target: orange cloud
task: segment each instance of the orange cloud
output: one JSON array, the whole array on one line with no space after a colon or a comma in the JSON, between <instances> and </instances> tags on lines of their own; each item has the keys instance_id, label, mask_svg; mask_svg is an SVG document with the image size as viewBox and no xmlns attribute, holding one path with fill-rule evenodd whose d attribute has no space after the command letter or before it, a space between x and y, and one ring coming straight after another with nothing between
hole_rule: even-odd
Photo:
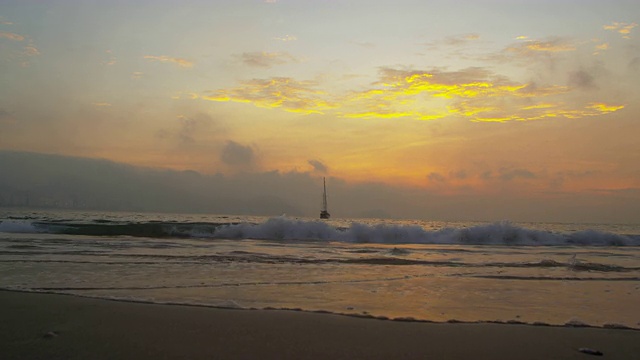
<instances>
[{"instance_id":1,"label":"orange cloud","mask_svg":"<svg viewBox=\"0 0 640 360\"><path fill-rule=\"evenodd\" d=\"M40 53L38 49L33 46L27 46L23 48L23 54L29 56L36 56L40 55Z\"/></svg>"},{"instance_id":2,"label":"orange cloud","mask_svg":"<svg viewBox=\"0 0 640 360\"><path fill-rule=\"evenodd\" d=\"M153 61L165 62L174 63L181 67L183 67L188 68L193 67L194 63L188 60L181 58L177 58L171 57L164 55L160 56L146 55L142 58L147 59Z\"/></svg>"},{"instance_id":3,"label":"orange cloud","mask_svg":"<svg viewBox=\"0 0 640 360\"><path fill-rule=\"evenodd\" d=\"M15 41L22 41L25 39L24 36L18 34L7 32L0 32L0 38L6 38Z\"/></svg>"}]
</instances>

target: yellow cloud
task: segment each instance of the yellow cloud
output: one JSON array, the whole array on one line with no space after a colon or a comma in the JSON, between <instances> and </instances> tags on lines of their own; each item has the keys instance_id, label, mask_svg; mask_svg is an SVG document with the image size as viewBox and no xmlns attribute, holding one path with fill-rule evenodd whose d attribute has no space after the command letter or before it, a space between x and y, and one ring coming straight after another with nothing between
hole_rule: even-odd
<instances>
[{"instance_id":1,"label":"yellow cloud","mask_svg":"<svg viewBox=\"0 0 640 360\"><path fill-rule=\"evenodd\" d=\"M105 102L94 102L93 105L97 107L108 107L112 106L112 104Z\"/></svg>"},{"instance_id":2,"label":"yellow cloud","mask_svg":"<svg viewBox=\"0 0 640 360\"><path fill-rule=\"evenodd\" d=\"M545 103L542 103L533 105L529 106L526 106L521 109L525 110L540 109L544 109L556 107L558 106L557 104Z\"/></svg>"},{"instance_id":3,"label":"yellow cloud","mask_svg":"<svg viewBox=\"0 0 640 360\"><path fill-rule=\"evenodd\" d=\"M597 116L608 113L617 111L625 107L622 105L610 105L602 103L592 103L581 109L553 109L557 106L543 107L528 107L527 110L533 110L527 113L521 113L515 110L514 114L507 116L495 116L477 117L473 119L473 121L480 122L501 122L517 120L518 121L529 121L556 118L579 119L579 118Z\"/></svg>"},{"instance_id":4,"label":"yellow cloud","mask_svg":"<svg viewBox=\"0 0 640 360\"><path fill-rule=\"evenodd\" d=\"M142 58L147 59L152 61L167 62L174 63L182 67L188 68L193 67L194 63L188 60L181 58L176 58L163 55L161 56L146 55Z\"/></svg>"},{"instance_id":5,"label":"yellow cloud","mask_svg":"<svg viewBox=\"0 0 640 360\"><path fill-rule=\"evenodd\" d=\"M391 118L410 117L416 115L410 112L403 112L395 113L391 112L387 113L377 112L364 112L360 113L351 113L343 114L344 117L349 118Z\"/></svg>"},{"instance_id":6,"label":"yellow cloud","mask_svg":"<svg viewBox=\"0 0 640 360\"><path fill-rule=\"evenodd\" d=\"M243 102L266 108L280 108L287 111L305 113L331 113L338 117L371 119L375 118L386 119L409 118L419 120L431 120L454 116L467 118L473 121L526 121L553 118L577 119L583 117L600 115L622 109L622 105L610 105L594 101L585 105L568 105L561 99L572 90L566 86L539 86L533 83L516 83L482 68L470 68L457 71L446 71L438 70L424 71L384 68L380 72L379 81L372 84L373 88L332 96L317 89L318 83L307 81L299 81L289 78L256 79L244 82L238 87L210 92L201 98L213 101Z\"/></svg>"},{"instance_id":7,"label":"yellow cloud","mask_svg":"<svg viewBox=\"0 0 640 360\"><path fill-rule=\"evenodd\" d=\"M454 114L458 114L462 115L466 117L473 117L481 113L489 112L499 110L494 106L482 105L476 104L472 104L467 101L464 101L448 107L449 113Z\"/></svg>"},{"instance_id":8,"label":"yellow cloud","mask_svg":"<svg viewBox=\"0 0 640 360\"><path fill-rule=\"evenodd\" d=\"M595 46L594 50L593 55L597 55L600 54L600 51L604 51L608 49L609 48L609 44L607 43L603 43Z\"/></svg>"},{"instance_id":9,"label":"yellow cloud","mask_svg":"<svg viewBox=\"0 0 640 360\"><path fill-rule=\"evenodd\" d=\"M491 74L485 70L477 68L471 68L455 72L443 72L439 71L427 72L404 72L389 69L383 70L383 80L385 85L398 95L414 95L424 93L434 96L447 98L462 97L495 96L499 96L522 89L527 85L519 84L509 84L502 80L494 79L489 78Z\"/></svg>"},{"instance_id":10,"label":"yellow cloud","mask_svg":"<svg viewBox=\"0 0 640 360\"><path fill-rule=\"evenodd\" d=\"M624 38L630 38L629 34L631 33L632 29L638 26L638 25L639 24L635 23L614 22L610 25L604 25L603 28L605 30L614 31L624 36L622 37Z\"/></svg>"},{"instance_id":11,"label":"yellow cloud","mask_svg":"<svg viewBox=\"0 0 640 360\"><path fill-rule=\"evenodd\" d=\"M577 49L574 45L549 41L529 41L525 46L529 49L535 51L553 52L557 52L572 51Z\"/></svg>"},{"instance_id":12,"label":"yellow cloud","mask_svg":"<svg viewBox=\"0 0 640 360\"><path fill-rule=\"evenodd\" d=\"M586 108L596 110L602 113L605 113L614 112L624 108L624 105L610 105L603 103L592 103Z\"/></svg>"},{"instance_id":13,"label":"yellow cloud","mask_svg":"<svg viewBox=\"0 0 640 360\"><path fill-rule=\"evenodd\" d=\"M485 99L493 97L502 97L525 88L527 84L515 84L509 83L503 79L493 78L490 72L476 67L454 72L430 71L408 71L385 68L381 70L381 80L376 83L380 88L367 90L353 93L344 98L342 102L343 107L359 109L344 113L344 117L376 117L383 118L410 117L423 120L439 119L448 115L457 115L472 116L478 113L494 109L493 105L474 105L462 100L467 99ZM455 105L446 105L449 100L456 101Z\"/></svg>"},{"instance_id":14,"label":"yellow cloud","mask_svg":"<svg viewBox=\"0 0 640 360\"><path fill-rule=\"evenodd\" d=\"M18 34L7 32L0 32L0 38L6 38L15 41L22 41L25 39L24 36Z\"/></svg>"},{"instance_id":15,"label":"yellow cloud","mask_svg":"<svg viewBox=\"0 0 640 360\"><path fill-rule=\"evenodd\" d=\"M205 100L226 102L229 101L251 103L256 106L270 108L281 108L288 112L312 113L322 113L322 110L332 107L332 105L321 97L324 93L313 88L318 84L310 81L298 81L285 77L276 77L265 80L257 79L244 82L240 87L216 91L201 97Z\"/></svg>"}]
</instances>

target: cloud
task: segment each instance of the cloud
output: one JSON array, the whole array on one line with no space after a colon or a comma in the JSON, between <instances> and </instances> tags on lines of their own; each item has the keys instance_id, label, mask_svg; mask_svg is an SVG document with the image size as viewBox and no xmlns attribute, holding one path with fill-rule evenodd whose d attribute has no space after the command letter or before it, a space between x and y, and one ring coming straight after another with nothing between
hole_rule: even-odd
<instances>
[{"instance_id":1,"label":"cloud","mask_svg":"<svg viewBox=\"0 0 640 360\"><path fill-rule=\"evenodd\" d=\"M499 170L499 179L506 181L510 181L518 178L525 179L534 179L538 177L532 172L528 170L519 168L512 169L503 168Z\"/></svg>"},{"instance_id":2,"label":"cloud","mask_svg":"<svg viewBox=\"0 0 640 360\"><path fill-rule=\"evenodd\" d=\"M604 25L603 28L605 30L613 31L618 33L622 35L623 38L630 39L630 34L633 29L639 25L635 23L614 22L610 25Z\"/></svg>"},{"instance_id":3,"label":"cloud","mask_svg":"<svg viewBox=\"0 0 640 360\"><path fill-rule=\"evenodd\" d=\"M179 138L182 143L191 143L195 141L194 137L194 133L197 125L197 120L181 115L177 117L180 124Z\"/></svg>"},{"instance_id":4,"label":"cloud","mask_svg":"<svg viewBox=\"0 0 640 360\"><path fill-rule=\"evenodd\" d=\"M111 107L112 105L111 103L105 102L95 102L91 104L97 107Z\"/></svg>"},{"instance_id":5,"label":"cloud","mask_svg":"<svg viewBox=\"0 0 640 360\"><path fill-rule=\"evenodd\" d=\"M161 212L210 213L272 215L317 216L318 204L322 183L319 177L307 172L246 172L233 175L210 175L193 172L144 168L102 160L41 154L0 151L0 169L12 169L12 176L0 178L0 202L17 189L30 192L32 204L49 204L52 198L63 204L70 204L72 199L77 199L77 209L87 209ZM511 185L494 176L492 185L502 190L494 193L470 192L446 195L416 187L392 186L374 182L355 183L332 177L329 184L332 214L344 218L359 216L383 216L459 220L498 220L507 218L516 221L537 221L594 222L606 220L612 223L634 222L640 210L640 189L636 186L605 188L595 191L578 193L558 192L542 196L538 193L501 191ZM370 215L370 211L384 208L384 213Z\"/></svg>"},{"instance_id":6,"label":"cloud","mask_svg":"<svg viewBox=\"0 0 640 360\"><path fill-rule=\"evenodd\" d=\"M358 46L366 48L374 48L376 45L374 43L368 42L354 41L350 41L350 43L351 43Z\"/></svg>"},{"instance_id":7,"label":"cloud","mask_svg":"<svg viewBox=\"0 0 640 360\"><path fill-rule=\"evenodd\" d=\"M257 67L262 67L269 68L275 65L280 65L292 62L299 62L296 58L289 54L285 52L248 52L240 55L240 58L245 65Z\"/></svg>"},{"instance_id":8,"label":"cloud","mask_svg":"<svg viewBox=\"0 0 640 360\"><path fill-rule=\"evenodd\" d=\"M570 88L561 86L552 86L542 87L532 83L517 83L483 68L469 68L457 71L444 71L437 69L426 71L382 68L378 88L353 94L347 100L365 111L358 113L344 113L348 117L371 117L390 118L404 116L427 120L453 115L466 117L474 121L484 121L495 122L536 120L554 118L577 118L600 115L622 109L625 105L591 101L584 104L559 101L551 102L545 98L553 95L558 96L569 93ZM590 84L588 74L578 73L573 81L580 81L579 85L586 86Z\"/></svg>"},{"instance_id":9,"label":"cloud","mask_svg":"<svg viewBox=\"0 0 640 360\"><path fill-rule=\"evenodd\" d=\"M598 87L595 84L594 77L589 73L583 70L580 70L569 73L568 85L583 89L593 89Z\"/></svg>"},{"instance_id":10,"label":"cloud","mask_svg":"<svg viewBox=\"0 0 640 360\"><path fill-rule=\"evenodd\" d=\"M441 183L446 182L446 177L441 174L436 172L432 172L428 174L427 178L429 181L430 182L437 183Z\"/></svg>"},{"instance_id":11,"label":"cloud","mask_svg":"<svg viewBox=\"0 0 640 360\"><path fill-rule=\"evenodd\" d=\"M131 79L141 79L144 74L143 72L135 72L131 73Z\"/></svg>"},{"instance_id":12,"label":"cloud","mask_svg":"<svg viewBox=\"0 0 640 360\"><path fill-rule=\"evenodd\" d=\"M593 54L596 55L600 54L601 50L602 51L608 50L609 46L609 44L607 43L600 43L602 44L595 45Z\"/></svg>"},{"instance_id":13,"label":"cloud","mask_svg":"<svg viewBox=\"0 0 640 360\"><path fill-rule=\"evenodd\" d=\"M540 86L534 82L518 83L484 68L473 67L455 71L446 71L441 69L421 70L399 69L384 67L379 71L379 78L369 88L340 95L330 95L317 89L317 82L299 81L283 77L245 81L239 87L208 92L199 98L214 101L246 102L263 108L281 108L287 111L307 114L329 112L339 117L352 118L411 118L421 120L434 120L450 116L463 117L478 122L524 121L557 118L577 119L583 117L600 115L625 108L623 104L609 104L593 99L587 102L564 101L562 97L571 95L572 87L556 85ZM577 71L569 74L569 82L573 87L587 89L596 85L591 74L584 71Z\"/></svg>"},{"instance_id":14,"label":"cloud","mask_svg":"<svg viewBox=\"0 0 640 360\"><path fill-rule=\"evenodd\" d=\"M516 41L506 46L502 49L496 52L480 57L479 60L504 64L516 64L526 66L536 65L542 62L547 64L560 58L566 54L578 50L577 44L570 39L556 36L540 39L530 39L523 36L518 36Z\"/></svg>"},{"instance_id":15,"label":"cloud","mask_svg":"<svg viewBox=\"0 0 640 360\"><path fill-rule=\"evenodd\" d=\"M596 76L603 71L597 65L587 70L579 70L568 73L567 86L555 84L540 84L533 81L518 82L484 67L472 67L451 71L443 68L421 69L380 67L377 81L357 91L346 92L342 94L328 93L320 90L318 82L297 80L287 77L277 77L244 81L238 87L206 92L201 98L213 101L247 102L262 108L280 108L286 111L308 114L315 113L326 113L345 118L362 118L434 120L450 117L463 118L478 122L526 121L559 118L574 119L605 114L625 108L623 103L607 103L597 98L585 98L586 94L575 94L576 90L598 89ZM544 41L524 41L521 45L508 47L519 61L531 60L530 53L544 54L543 59L549 59L548 54L574 50L575 46L561 38L551 38ZM263 60L272 58L259 53L249 58L260 66L268 66Z\"/></svg>"},{"instance_id":16,"label":"cloud","mask_svg":"<svg viewBox=\"0 0 640 360\"><path fill-rule=\"evenodd\" d=\"M466 34L462 34L450 36L444 38L439 40L433 41L428 42L424 44L431 50L440 50L444 47L447 47L449 51L451 48L460 49L470 46L472 42L476 42L480 39L480 35L476 33L468 33ZM465 56L461 53L456 53L456 56Z\"/></svg>"},{"instance_id":17,"label":"cloud","mask_svg":"<svg viewBox=\"0 0 640 360\"><path fill-rule=\"evenodd\" d=\"M456 46L467 45L469 42L478 40L480 39L480 35L475 33L469 33L471 34L466 34L462 35L454 36L447 37L444 41L445 45Z\"/></svg>"},{"instance_id":18,"label":"cloud","mask_svg":"<svg viewBox=\"0 0 640 360\"><path fill-rule=\"evenodd\" d=\"M2 108L0 108L0 123L4 122L9 123L13 122L13 118L11 113L6 110Z\"/></svg>"},{"instance_id":19,"label":"cloud","mask_svg":"<svg viewBox=\"0 0 640 360\"><path fill-rule=\"evenodd\" d=\"M443 71L438 69L428 70L410 70L387 68L381 68L379 81L374 84L378 88L353 93L347 97L345 105L362 109L358 111L344 112L344 117L378 117L382 118L411 117L424 120L438 119L452 114L469 116L481 111L476 108L471 112L462 112L447 105L434 106L431 102L442 103L451 100L456 102L462 99L502 97L525 88L527 84L520 84L512 82L485 69L476 67L455 71Z\"/></svg>"},{"instance_id":20,"label":"cloud","mask_svg":"<svg viewBox=\"0 0 640 360\"><path fill-rule=\"evenodd\" d=\"M233 141L227 141L227 142L222 151L220 158L222 162L228 165L235 166L247 166L252 164L254 160L254 153L253 149L249 146L245 146Z\"/></svg>"},{"instance_id":21,"label":"cloud","mask_svg":"<svg viewBox=\"0 0 640 360\"><path fill-rule=\"evenodd\" d=\"M194 144L198 141L199 135L204 136L210 141L212 134L219 135L225 132L216 122L213 117L206 113L201 112L190 115L180 115L176 116L176 122L171 127L158 130L155 134L158 139L177 141L179 146L184 147L182 150L186 149L190 145ZM211 126L215 127L215 130L211 132L209 131Z\"/></svg>"},{"instance_id":22,"label":"cloud","mask_svg":"<svg viewBox=\"0 0 640 360\"><path fill-rule=\"evenodd\" d=\"M317 83L310 81L297 81L291 78L285 77L275 77L267 79L255 79L243 82L240 87L226 89L210 92L202 98L207 100L225 102L229 101L250 103L258 107L273 108L281 108L288 112L312 113L322 113L322 110L332 106L326 101L320 97L325 93L315 89Z\"/></svg>"},{"instance_id":23,"label":"cloud","mask_svg":"<svg viewBox=\"0 0 640 360\"><path fill-rule=\"evenodd\" d=\"M313 160L308 160L308 164L310 164L315 172L323 173L327 173L328 169L327 166L318 160L315 160L311 159Z\"/></svg>"},{"instance_id":24,"label":"cloud","mask_svg":"<svg viewBox=\"0 0 640 360\"><path fill-rule=\"evenodd\" d=\"M559 37L551 37L544 40L532 40L526 39L508 46L503 51L504 54L513 55L519 57L525 57L536 56L540 54L556 53L561 52L575 51L577 47L566 39Z\"/></svg>"},{"instance_id":25,"label":"cloud","mask_svg":"<svg viewBox=\"0 0 640 360\"><path fill-rule=\"evenodd\" d=\"M596 112L594 115L605 114L605 113L614 112L624 108L626 106L622 105L614 105L603 103L591 103L585 108L593 110Z\"/></svg>"},{"instance_id":26,"label":"cloud","mask_svg":"<svg viewBox=\"0 0 640 360\"><path fill-rule=\"evenodd\" d=\"M0 38L4 38L15 41L22 41L26 38L23 36L18 34L7 32L0 32Z\"/></svg>"},{"instance_id":27,"label":"cloud","mask_svg":"<svg viewBox=\"0 0 640 360\"><path fill-rule=\"evenodd\" d=\"M449 173L450 177L455 179L462 180L466 179L468 176L467 172L464 170L461 170L457 171L453 171Z\"/></svg>"},{"instance_id":28,"label":"cloud","mask_svg":"<svg viewBox=\"0 0 640 360\"><path fill-rule=\"evenodd\" d=\"M171 57L164 55L160 56L146 55L142 58L152 61L165 62L172 63L176 64L181 67L188 68L193 67L194 63L188 60L181 58L177 58Z\"/></svg>"},{"instance_id":29,"label":"cloud","mask_svg":"<svg viewBox=\"0 0 640 360\"><path fill-rule=\"evenodd\" d=\"M281 37L275 37L272 39L285 42L293 41L296 41L297 39L297 37L292 35L285 35Z\"/></svg>"},{"instance_id":30,"label":"cloud","mask_svg":"<svg viewBox=\"0 0 640 360\"><path fill-rule=\"evenodd\" d=\"M198 113L191 116L178 115L177 119L179 123L179 128L177 134L178 139L182 144L193 143L196 141L195 138L198 133L201 133L204 128L214 123L213 118L209 115L205 113Z\"/></svg>"},{"instance_id":31,"label":"cloud","mask_svg":"<svg viewBox=\"0 0 640 360\"><path fill-rule=\"evenodd\" d=\"M40 55L40 53L39 51L36 47L32 46L25 46L23 49L23 54L27 56L36 56Z\"/></svg>"}]
</instances>

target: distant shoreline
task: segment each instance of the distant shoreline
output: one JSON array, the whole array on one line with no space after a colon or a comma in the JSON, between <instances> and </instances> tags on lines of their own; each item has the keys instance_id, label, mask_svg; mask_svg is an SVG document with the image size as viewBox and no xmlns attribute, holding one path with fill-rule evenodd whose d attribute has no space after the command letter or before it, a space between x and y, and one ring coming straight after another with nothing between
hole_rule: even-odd
<instances>
[{"instance_id":1,"label":"distant shoreline","mask_svg":"<svg viewBox=\"0 0 640 360\"><path fill-rule=\"evenodd\" d=\"M376 319L297 311L259 310L246 311L195 306L167 305L133 302L114 301L63 295L7 291L0 291L0 307L4 324L0 331L4 359L159 359L213 359L389 359L393 358L414 359L551 359L584 359L586 355L578 351L579 347L602 351L607 359L629 359L640 353L640 331L598 328L481 323L435 323L411 321L380 321Z\"/></svg>"}]
</instances>

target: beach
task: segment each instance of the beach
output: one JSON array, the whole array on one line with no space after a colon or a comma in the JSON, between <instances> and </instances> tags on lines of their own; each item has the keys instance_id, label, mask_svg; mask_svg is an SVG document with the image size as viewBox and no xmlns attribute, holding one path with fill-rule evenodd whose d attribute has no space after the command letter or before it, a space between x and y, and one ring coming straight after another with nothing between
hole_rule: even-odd
<instances>
[{"instance_id":1,"label":"beach","mask_svg":"<svg viewBox=\"0 0 640 360\"><path fill-rule=\"evenodd\" d=\"M0 291L0 306L3 325L0 329L0 341L3 359L588 359L596 356L579 352L580 347L601 351L606 359L634 359L640 352L640 331L614 329L482 323L478 324L409 322L360 318L340 315L278 310L240 310L203 307L124 302L64 295Z\"/></svg>"}]
</instances>

